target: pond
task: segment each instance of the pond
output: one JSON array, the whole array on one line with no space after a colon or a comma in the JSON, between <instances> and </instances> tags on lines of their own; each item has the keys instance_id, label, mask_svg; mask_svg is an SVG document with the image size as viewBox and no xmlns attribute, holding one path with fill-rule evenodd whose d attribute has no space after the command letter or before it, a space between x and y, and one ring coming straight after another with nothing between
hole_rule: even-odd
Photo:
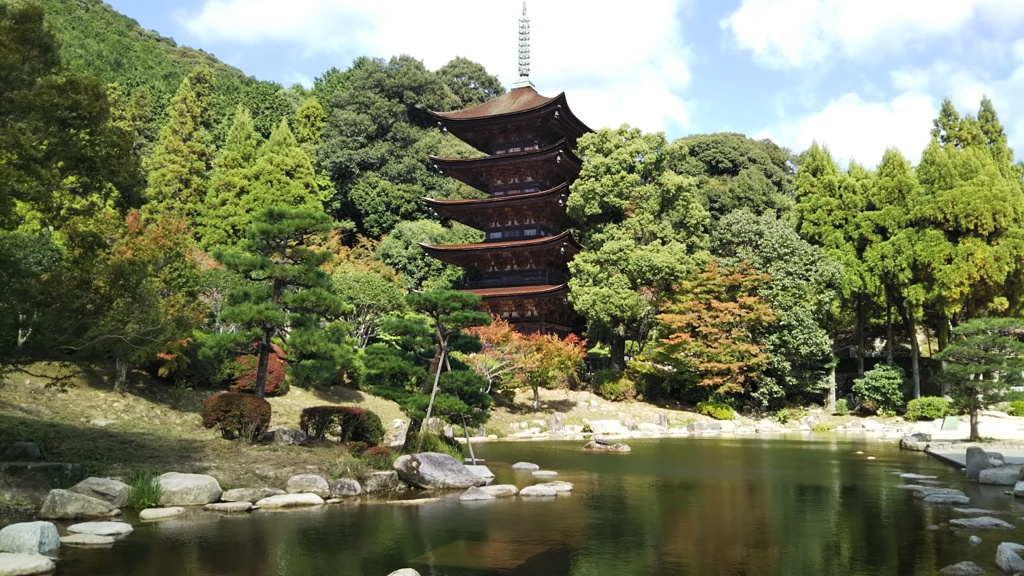
<instances>
[{"instance_id":1,"label":"pond","mask_svg":"<svg viewBox=\"0 0 1024 576\"><path fill-rule=\"evenodd\" d=\"M191 518L139 524L129 537L107 550L64 549L58 565L57 575L368 575L383 576L400 567L413 567L425 575L821 575L934 575L941 567L968 559L991 569L997 544L1003 541L1024 541L1024 528L1010 532L977 532L984 541L974 547L967 542L972 532L928 528L956 516L949 507L925 505L899 486L903 482L894 472L935 475L947 486L967 490L973 506L1009 510L1017 506L1001 487L967 485L960 472L921 453L902 452L892 443L808 435L789 438L691 438L630 440L631 454L583 453L580 442L504 442L476 445L477 453L497 476L496 483L534 484L531 474L511 470L512 462L529 461L559 472L557 479L573 482L575 491L553 499L506 499L462 504L455 493L438 503L415 506L342 504L301 511L261 512L235 517L196 512ZM1015 509L1011 522L1024 513Z\"/></svg>"}]
</instances>

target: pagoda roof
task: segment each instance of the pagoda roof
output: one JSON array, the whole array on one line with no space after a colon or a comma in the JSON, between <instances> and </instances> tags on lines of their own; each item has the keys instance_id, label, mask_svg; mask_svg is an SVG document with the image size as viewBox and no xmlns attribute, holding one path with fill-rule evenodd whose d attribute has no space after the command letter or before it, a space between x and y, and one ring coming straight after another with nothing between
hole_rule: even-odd
<instances>
[{"instance_id":1,"label":"pagoda roof","mask_svg":"<svg viewBox=\"0 0 1024 576\"><path fill-rule=\"evenodd\" d=\"M564 181L576 180L583 163L568 146L566 141L563 139L543 149L474 158L443 158L431 156L431 161L443 173L453 177L474 188L490 193L501 187L510 186L514 180L523 186L535 182L540 186L553 187ZM550 174L550 178L558 181L545 182L533 179L541 174Z\"/></svg>"},{"instance_id":2,"label":"pagoda roof","mask_svg":"<svg viewBox=\"0 0 1024 576\"><path fill-rule=\"evenodd\" d=\"M429 255L444 262L462 267L484 269L489 265L502 266L513 263L520 263L527 267L545 267L558 263L562 266L580 251L581 247L568 230L556 235L525 239L509 240L463 244L439 245L419 244Z\"/></svg>"},{"instance_id":3,"label":"pagoda roof","mask_svg":"<svg viewBox=\"0 0 1024 576\"><path fill-rule=\"evenodd\" d=\"M568 284L564 283L555 285L542 285L512 286L492 288L467 289L462 291L470 292L479 296L485 300L491 300L511 298L518 298L541 297L562 295L568 292Z\"/></svg>"},{"instance_id":4,"label":"pagoda roof","mask_svg":"<svg viewBox=\"0 0 1024 576\"><path fill-rule=\"evenodd\" d=\"M533 212L536 222L554 225L563 225L568 221L564 206L560 204L560 200L569 193L569 184L564 182L557 186L537 192L473 199L458 199L440 200L424 197L425 204L443 217L460 222L476 229L485 230L495 221L513 220L527 212Z\"/></svg>"},{"instance_id":5,"label":"pagoda roof","mask_svg":"<svg viewBox=\"0 0 1024 576\"><path fill-rule=\"evenodd\" d=\"M447 112L426 111L438 125L479 150L491 154L508 142L533 138L549 141L553 138L566 138L575 143L576 138L593 131L575 116L569 108L564 92L552 98L539 95L533 87L527 86L513 89L484 103L465 109Z\"/></svg>"}]
</instances>

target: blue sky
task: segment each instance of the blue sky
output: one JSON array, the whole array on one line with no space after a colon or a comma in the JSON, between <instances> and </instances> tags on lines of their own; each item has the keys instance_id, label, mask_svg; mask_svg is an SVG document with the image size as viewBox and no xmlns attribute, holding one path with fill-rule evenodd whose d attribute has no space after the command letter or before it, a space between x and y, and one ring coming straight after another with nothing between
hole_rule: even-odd
<instances>
[{"instance_id":1,"label":"blue sky","mask_svg":"<svg viewBox=\"0 0 1024 576\"><path fill-rule=\"evenodd\" d=\"M916 164L942 99L948 96L961 112L975 112L982 95L990 96L1019 159L1024 157L1024 27L1024 0L649 0L637 1L535 0L528 4L532 36L531 79L541 94L552 96L564 90L575 113L594 129L626 123L650 131L663 131L672 139L695 133L730 131L772 140L799 152L816 140L828 146L843 164L851 158L874 167L887 147L897 147ZM200 48L260 79L307 84L330 67L347 68L356 56L389 57L407 52L435 70L457 55L480 62L508 88L517 78L517 37L521 0L287 0L107 0L115 9L183 45Z\"/></svg>"}]
</instances>

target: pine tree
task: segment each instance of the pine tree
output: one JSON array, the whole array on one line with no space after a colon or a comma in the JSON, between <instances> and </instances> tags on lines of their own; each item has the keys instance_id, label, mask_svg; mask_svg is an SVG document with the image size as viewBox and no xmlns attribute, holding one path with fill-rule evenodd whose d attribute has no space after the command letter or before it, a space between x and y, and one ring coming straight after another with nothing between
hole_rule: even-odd
<instances>
[{"instance_id":1,"label":"pine tree","mask_svg":"<svg viewBox=\"0 0 1024 576\"><path fill-rule=\"evenodd\" d=\"M317 178L310 159L300 147L286 120L282 119L260 151L252 172L252 191L246 199L246 210L256 211L273 205L322 209L322 204L327 192L322 187L321 181Z\"/></svg>"},{"instance_id":2,"label":"pine tree","mask_svg":"<svg viewBox=\"0 0 1024 576\"><path fill-rule=\"evenodd\" d=\"M160 134L152 156L146 164L149 174L146 211L149 215L158 217L165 212L172 212L191 224L195 224L203 208L207 193L209 173L212 164L214 152L210 135L212 120L212 72L203 65L195 69L183 80L168 109L168 119Z\"/></svg>"},{"instance_id":3,"label":"pine tree","mask_svg":"<svg viewBox=\"0 0 1024 576\"><path fill-rule=\"evenodd\" d=\"M276 337L294 343L289 349L290 363L314 360L321 362L322 372L338 371L337 361L347 356L347 342L331 338L342 330L332 329L330 322L345 312L346 305L330 292L330 278L319 266L330 257L330 252L313 250L309 245L314 236L327 232L331 226L330 218L321 210L288 208L276 206L257 213L244 241L237 250L218 250L213 254L216 259L248 280L249 284L231 292L220 319L239 327L236 331L213 335L209 351L226 355L248 353L257 356L257 375L254 389L257 396L263 397L272 342Z\"/></svg>"}]
</instances>

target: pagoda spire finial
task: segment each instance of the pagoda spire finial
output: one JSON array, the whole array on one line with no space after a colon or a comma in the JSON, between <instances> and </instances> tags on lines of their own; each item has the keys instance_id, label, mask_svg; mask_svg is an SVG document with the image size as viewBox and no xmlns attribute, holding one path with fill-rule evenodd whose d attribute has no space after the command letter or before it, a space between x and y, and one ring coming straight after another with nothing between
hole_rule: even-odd
<instances>
[{"instance_id":1,"label":"pagoda spire finial","mask_svg":"<svg viewBox=\"0 0 1024 576\"><path fill-rule=\"evenodd\" d=\"M524 0L523 5L522 15L519 19L519 48L518 46L519 57L518 61L519 67L519 80L513 84L512 88L528 87L534 86L529 80L530 66L530 21L527 12L526 2Z\"/></svg>"}]
</instances>

